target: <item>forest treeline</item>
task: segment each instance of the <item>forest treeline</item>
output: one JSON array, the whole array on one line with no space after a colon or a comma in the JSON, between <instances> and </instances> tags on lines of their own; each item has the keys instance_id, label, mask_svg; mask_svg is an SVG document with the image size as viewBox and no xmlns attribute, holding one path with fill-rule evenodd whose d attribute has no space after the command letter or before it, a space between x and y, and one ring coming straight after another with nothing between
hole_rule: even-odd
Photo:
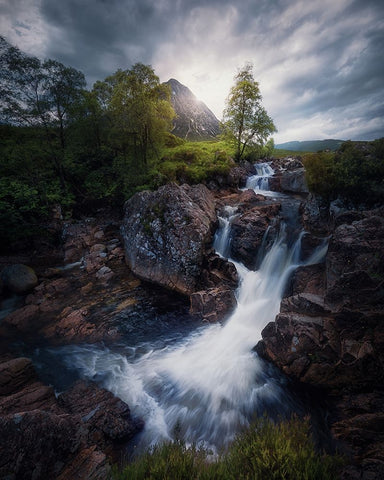
<instances>
[{"instance_id":1,"label":"forest treeline","mask_svg":"<svg viewBox=\"0 0 384 480\"><path fill-rule=\"evenodd\" d=\"M261 157L271 156L274 152L273 139L267 140L276 128L262 105L259 87L253 77L251 65L247 65L234 77L235 83L228 96L221 138L214 142L187 142L171 134L175 113L171 103L169 86L161 83L151 66L138 63L125 70L119 70L87 89L83 73L54 60L42 60L25 54L0 37L0 159L0 250L8 251L31 246L34 240L50 235L46 226L58 205L64 217L92 213L99 207L122 207L123 202L139 190L156 188L169 181L194 183L207 182L229 172L235 161L248 160L254 162ZM384 199L384 170L383 139L357 146L347 141L338 152L313 154L304 158L310 189L330 200L341 194L353 200L372 204Z\"/></svg>"}]
</instances>

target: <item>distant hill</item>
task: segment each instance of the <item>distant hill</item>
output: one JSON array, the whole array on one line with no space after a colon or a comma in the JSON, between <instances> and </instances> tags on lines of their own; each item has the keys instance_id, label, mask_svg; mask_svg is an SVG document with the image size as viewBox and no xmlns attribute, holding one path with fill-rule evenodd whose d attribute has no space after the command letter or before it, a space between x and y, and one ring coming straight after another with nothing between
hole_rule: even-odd
<instances>
[{"instance_id":1,"label":"distant hill","mask_svg":"<svg viewBox=\"0 0 384 480\"><path fill-rule=\"evenodd\" d=\"M190 140L204 140L216 137L220 131L220 125L219 121L210 109L202 102L198 100L190 90L175 79L171 79L165 83L171 86L171 101L177 115L177 117L174 122L173 134L182 138Z\"/></svg>"},{"instance_id":2,"label":"distant hill","mask_svg":"<svg viewBox=\"0 0 384 480\"><path fill-rule=\"evenodd\" d=\"M278 149L294 151L299 151L316 152L322 150L329 150L334 151L338 149L345 140L329 139L323 140L299 141L293 141L275 145L275 148Z\"/></svg>"}]
</instances>

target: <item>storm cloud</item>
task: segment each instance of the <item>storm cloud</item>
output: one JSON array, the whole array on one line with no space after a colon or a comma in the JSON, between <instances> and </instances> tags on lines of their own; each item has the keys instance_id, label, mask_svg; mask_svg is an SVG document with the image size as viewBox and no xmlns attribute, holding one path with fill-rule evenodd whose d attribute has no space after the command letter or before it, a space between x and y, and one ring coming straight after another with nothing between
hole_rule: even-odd
<instances>
[{"instance_id":1,"label":"storm cloud","mask_svg":"<svg viewBox=\"0 0 384 480\"><path fill-rule=\"evenodd\" d=\"M381 58L384 47L384 3L380 0L326 0L318 1L296 0L100 0L3 0L1 7L1 32L9 41L28 53L44 58L53 58L85 72L89 86L120 68L125 69L137 62L151 64L163 82L173 77L186 85L221 118L225 100L237 70L247 62L253 63L255 78L259 81L264 105L278 127L275 142L329 138L354 139L372 139L384 136L384 63Z\"/></svg>"}]
</instances>

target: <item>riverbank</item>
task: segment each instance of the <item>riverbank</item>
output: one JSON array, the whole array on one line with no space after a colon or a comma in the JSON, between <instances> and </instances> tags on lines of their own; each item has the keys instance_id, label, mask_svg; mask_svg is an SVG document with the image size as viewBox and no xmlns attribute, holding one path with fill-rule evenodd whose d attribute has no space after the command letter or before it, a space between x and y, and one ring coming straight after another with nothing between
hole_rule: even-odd
<instances>
[{"instance_id":1,"label":"riverbank","mask_svg":"<svg viewBox=\"0 0 384 480\"><path fill-rule=\"evenodd\" d=\"M20 340L30 342L32 356L42 372L51 369L47 381L55 382L55 369L93 380L127 402L136 417L144 418L146 425L143 433L135 439L135 444L147 445L157 439L171 438L174 426L180 421L182 434L187 438L214 445L217 438L232 439L238 426L248 422L255 411L289 415L293 411L303 409L299 399L288 395L287 379L252 352L265 326L263 354L294 378L319 388L329 395L334 431L356 463L345 470L342 478L355 478L366 471L373 478L380 478L380 406L381 392L373 377L366 374L364 360L357 369L346 353L357 354L357 360L366 358L379 369L382 347L379 324L373 345L366 336L360 341L362 329L344 328L352 314L350 304L343 303L343 332L342 349L336 348L330 354L333 364L325 356L335 344L335 336L329 337L329 311L320 300L329 296L327 268L334 273L334 286L355 301L355 306L361 304L360 281L337 286L337 279L355 278L355 268L344 272L343 267L357 264L342 261L336 269L328 253L325 264L308 261L322 245L323 239L332 233L331 252L342 251L338 246L344 237L343 231L365 218L361 211L358 218L345 211L328 223L312 199L302 189L303 169L297 158L273 162L275 170L281 165L281 171L269 178L271 190L238 191L234 186L213 190L215 208L221 220L221 230L216 231L216 241L220 240L227 220L229 237L223 244L226 250L214 254L208 240L200 277L191 296L198 294L198 306L190 317L187 299L138 279L125 264L124 245L119 233L120 221L94 219L67 226L61 258L73 268L62 269L40 268L38 285L23 306L5 318L1 325L8 349L13 342L13 353L26 351ZM236 295L237 308L230 302L215 319L224 323L209 323L223 298L223 290L218 296L217 289L221 282L226 281L225 299L237 288L231 264L221 257L236 259L241 288ZM350 259L359 258L358 265L364 266L363 260L372 239L383 237L373 234L371 241L364 237L368 230L365 226L355 242L364 248L349 251ZM338 391L327 379L329 374L345 365L353 372L355 388L346 392L344 385L351 385L351 377L339 375ZM143 225L143 234L151 235L152 221L159 237L157 217L164 223L167 210L152 211L156 215ZM311 367L324 372L322 383L316 384L314 376L303 376L301 372L308 372L308 359ZM370 265L381 247L372 246ZM380 313L380 297L373 295L370 301L377 304ZM375 289L367 284L371 292L380 292L380 278ZM288 191L297 197L286 203ZM36 346L36 338L50 344ZM367 379L364 388L355 379ZM238 171L237 182L246 177ZM308 233L300 234L303 222ZM282 338L275 341L276 331ZM295 180L295 170L301 181ZM335 235L335 227L342 229Z\"/></svg>"}]
</instances>

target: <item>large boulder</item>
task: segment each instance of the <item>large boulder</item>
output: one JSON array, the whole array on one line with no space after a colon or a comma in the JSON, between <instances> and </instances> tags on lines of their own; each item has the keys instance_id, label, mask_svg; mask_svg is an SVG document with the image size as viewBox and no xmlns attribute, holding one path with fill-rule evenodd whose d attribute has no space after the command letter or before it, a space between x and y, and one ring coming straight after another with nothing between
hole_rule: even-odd
<instances>
[{"instance_id":1,"label":"large boulder","mask_svg":"<svg viewBox=\"0 0 384 480\"><path fill-rule=\"evenodd\" d=\"M21 264L16 264L5 267L2 271L1 274L1 279L3 286L12 292L18 294L22 294L26 293L34 288L38 284L38 280L36 274L32 268L28 266Z\"/></svg>"},{"instance_id":2,"label":"large boulder","mask_svg":"<svg viewBox=\"0 0 384 480\"><path fill-rule=\"evenodd\" d=\"M306 182L305 176L305 172L304 168L300 168L290 171L286 171L282 172L280 182L281 190L285 192L300 193L308 193L309 191Z\"/></svg>"},{"instance_id":3,"label":"large boulder","mask_svg":"<svg viewBox=\"0 0 384 480\"><path fill-rule=\"evenodd\" d=\"M136 194L125 203L125 214L121 230L125 246L126 262L135 274L143 279L160 285L175 291L188 295L196 291L206 247L211 242L216 221L215 205L213 196L204 185L191 186L185 185L167 184L155 192L145 191Z\"/></svg>"}]
</instances>

